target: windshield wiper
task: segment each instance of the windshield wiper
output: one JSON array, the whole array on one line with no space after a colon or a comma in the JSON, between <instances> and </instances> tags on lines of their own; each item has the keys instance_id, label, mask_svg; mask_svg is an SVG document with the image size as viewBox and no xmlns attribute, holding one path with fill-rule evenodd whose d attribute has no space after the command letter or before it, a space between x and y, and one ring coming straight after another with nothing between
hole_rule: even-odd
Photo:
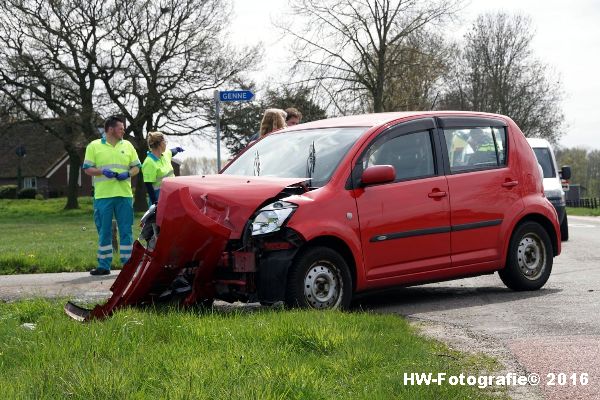
<instances>
[{"instance_id":1,"label":"windshield wiper","mask_svg":"<svg viewBox=\"0 0 600 400\"><path fill-rule=\"evenodd\" d=\"M254 165L254 176L260 176L260 158L258 150L257 150L255 154Z\"/></svg>"},{"instance_id":2,"label":"windshield wiper","mask_svg":"<svg viewBox=\"0 0 600 400\"><path fill-rule=\"evenodd\" d=\"M309 155L307 161L307 165L306 176L311 179L314 172L316 161L316 152L314 142L314 140L309 148Z\"/></svg>"}]
</instances>

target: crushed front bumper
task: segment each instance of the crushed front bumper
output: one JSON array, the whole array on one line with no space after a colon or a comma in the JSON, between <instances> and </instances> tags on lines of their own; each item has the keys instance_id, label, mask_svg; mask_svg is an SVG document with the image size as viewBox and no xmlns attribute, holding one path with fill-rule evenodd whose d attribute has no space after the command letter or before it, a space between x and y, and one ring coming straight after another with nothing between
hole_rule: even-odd
<instances>
[{"instance_id":1,"label":"crushed front bumper","mask_svg":"<svg viewBox=\"0 0 600 400\"><path fill-rule=\"evenodd\" d=\"M101 319L111 315L116 310L127 305L150 304L186 270L194 272L191 291L184 300L182 304L189 305L205 299L212 299L214 295L213 275L232 231L203 214L194 203L187 187L183 187L171 193L166 200L168 207L162 220L159 237L153 250L146 250L138 240L134 243L132 255L111 287L112 295L105 304L97 306L90 310L78 306L70 301L64 307L66 314L79 321L88 321L92 319Z\"/></svg>"}]
</instances>

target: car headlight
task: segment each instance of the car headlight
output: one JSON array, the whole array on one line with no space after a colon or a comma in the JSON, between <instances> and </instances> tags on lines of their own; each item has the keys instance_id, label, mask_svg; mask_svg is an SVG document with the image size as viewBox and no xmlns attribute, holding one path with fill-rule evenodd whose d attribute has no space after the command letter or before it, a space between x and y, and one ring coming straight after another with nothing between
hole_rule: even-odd
<instances>
[{"instance_id":1,"label":"car headlight","mask_svg":"<svg viewBox=\"0 0 600 400\"><path fill-rule=\"evenodd\" d=\"M260 235L278 231L285 222L286 222L297 207L297 205L283 201L277 201L262 208L252 222L252 235Z\"/></svg>"}]
</instances>

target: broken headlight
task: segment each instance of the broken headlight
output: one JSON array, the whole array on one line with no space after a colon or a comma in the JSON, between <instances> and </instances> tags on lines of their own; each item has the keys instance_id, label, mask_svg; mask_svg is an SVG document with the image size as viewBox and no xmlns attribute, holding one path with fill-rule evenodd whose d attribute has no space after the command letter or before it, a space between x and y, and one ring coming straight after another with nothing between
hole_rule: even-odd
<instances>
[{"instance_id":1,"label":"broken headlight","mask_svg":"<svg viewBox=\"0 0 600 400\"><path fill-rule=\"evenodd\" d=\"M260 235L278 231L285 222L286 222L297 207L297 205L283 201L277 201L262 208L258 213L252 222L252 235Z\"/></svg>"}]
</instances>

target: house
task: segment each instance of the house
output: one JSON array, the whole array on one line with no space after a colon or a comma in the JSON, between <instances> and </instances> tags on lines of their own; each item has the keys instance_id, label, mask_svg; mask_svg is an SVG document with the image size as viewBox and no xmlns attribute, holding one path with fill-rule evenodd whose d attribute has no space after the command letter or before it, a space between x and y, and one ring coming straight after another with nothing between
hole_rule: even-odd
<instances>
[{"instance_id":1,"label":"house","mask_svg":"<svg viewBox=\"0 0 600 400\"><path fill-rule=\"evenodd\" d=\"M49 132L40 124L24 121L0 128L0 185L18 185L18 169L20 165L24 188L34 188L46 198L66 196L70 170L69 157L61 141ZM80 169L78 179L78 196L92 196L92 179ZM82 135L81 140L77 145L83 163L86 142ZM179 175L181 161L173 160L174 175ZM23 157L18 157L19 148L24 149L26 153ZM132 180L132 185L135 189L136 176Z\"/></svg>"}]
</instances>

